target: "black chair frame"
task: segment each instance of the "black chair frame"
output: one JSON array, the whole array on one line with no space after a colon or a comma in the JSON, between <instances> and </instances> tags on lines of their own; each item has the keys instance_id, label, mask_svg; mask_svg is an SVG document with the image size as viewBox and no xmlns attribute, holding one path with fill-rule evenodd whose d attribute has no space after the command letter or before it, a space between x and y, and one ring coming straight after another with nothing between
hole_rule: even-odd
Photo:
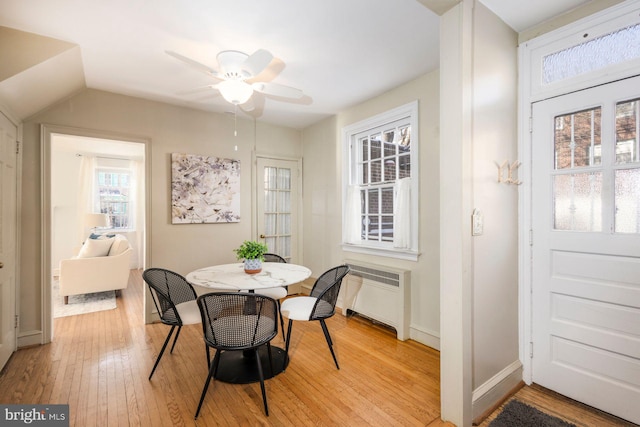
<instances>
[{"instance_id":1,"label":"black chair frame","mask_svg":"<svg viewBox=\"0 0 640 427\"><path fill-rule=\"evenodd\" d=\"M170 351L172 353L178 339L183 323L177 310L176 305L187 301L196 300L197 295L193 287L184 277L179 274L169 270L160 268L149 268L143 272L143 278L150 288L153 301L159 315L162 323L171 326L170 330L157 357L149 377L151 379L164 353L168 343L177 326L177 330ZM163 279L159 284L155 279ZM169 283L175 283L170 286Z\"/></svg>"},{"instance_id":2,"label":"black chair frame","mask_svg":"<svg viewBox=\"0 0 640 427\"><path fill-rule=\"evenodd\" d=\"M348 265L341 265L328 270L319 277L314 284L310 296L317 298L309 318L310 321L317 320L321 326L327 343L337 369L340 369L333 347L333 342L327 326L325 320L331 317L335 314L335 307L343 278L347 275L350 269ZM286 363L288 356L293 320L289 318L286 341L285 356L285 365L282 369L286 368ZM328 280L327 284L323 283Z\"/></svg>"}]
</instances>

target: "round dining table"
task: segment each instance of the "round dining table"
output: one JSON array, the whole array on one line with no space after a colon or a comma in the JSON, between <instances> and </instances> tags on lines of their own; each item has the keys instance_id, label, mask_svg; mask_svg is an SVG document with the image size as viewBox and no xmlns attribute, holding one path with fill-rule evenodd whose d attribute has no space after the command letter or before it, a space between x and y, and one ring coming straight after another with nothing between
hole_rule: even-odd
<instances>
[{"instance_id":1,"label":"round dining table","mask_svg":"<svg viewBox=\"0 0 640 427\"><path fill-rule=\"evenodd\" d=\"M311 270L303 266L289 263L263 262L261 272L254 274L245 274L243 262L206 267L190 272L185 276L188 282L206 292L229 292L239 291L260 293L260 289L284 287L301 282L311 276ZM220 355L219 367L215 379L225 382L240 384L250 383L259 381L259 374L255 357L255 353L248 351L223 351ZM259 350L265 380L283 372L288 364L288 359L284 349L271 345L273 365L271 366L266 346L262 346Z\"/></svg>"}]
</instances>

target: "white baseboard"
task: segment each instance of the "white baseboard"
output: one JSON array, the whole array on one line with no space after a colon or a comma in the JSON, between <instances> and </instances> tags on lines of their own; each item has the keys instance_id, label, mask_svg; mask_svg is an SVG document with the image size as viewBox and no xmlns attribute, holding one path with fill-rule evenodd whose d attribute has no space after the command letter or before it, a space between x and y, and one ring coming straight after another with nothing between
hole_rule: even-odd
<instances>
[{"instance_id":1,"label":"white baseboard","mask_svg":"<svg viewBox=\"0 0 640 427\"><path fill-rule=\"evenodd\" d=\"M440 351L440 337L434 332L418 328L414 325L411 325L409 329L409 337L413 340L432 348Z\"/></svg>"},{"instance_id":2,"label":"white baseboard","mask_svg":"<svg viewBox=\"0 0 640 427\"><path fill-rule=\"evenodd\" d=\"M18 337L17 343L17 347L20 348L32 346L39 345L43 343L43 332L39 330L35 330L31 331L21 332Z\"/></svg>"},{"instance_id":3,"label":"white baseboard","mask_svg":"<svg viewBox=\"0 0 640 427\"><path fill-rule=\"evenodd\" d=\"M472 398L472 418L475 419L481 416L514 389L523 379L523 368L520 360L516 360L486 382L473 391Z\"/></svg>"}]
</instances>

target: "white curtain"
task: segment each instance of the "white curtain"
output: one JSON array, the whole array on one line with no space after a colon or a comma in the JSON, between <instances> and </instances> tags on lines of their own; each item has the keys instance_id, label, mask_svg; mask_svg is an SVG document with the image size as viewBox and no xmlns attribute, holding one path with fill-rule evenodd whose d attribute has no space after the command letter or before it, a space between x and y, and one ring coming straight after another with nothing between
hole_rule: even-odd
<instances>
[{"instance_id":1,"label":"white curtain","mask_svg":"<svg viewBox=\"0 0 640 427\"><path fill-rule=\"evenodd\" d=\"M361 208L360 191L359 187L355 185L352 185L347 188L345 212L344 235L345 243L349 243L353 244L361 242Z\"/></svg>"},{"instance_id":2,"label":"white curtain","mask_svg":"<svg viewBox=\"0 0 640 427\"><path fill-rule=\"evenodd\" d=\"M100 211L97 202L94 198L95 172L97 164L96 157L83 155L82 157L79 175L79 183L77 197L77 222L78 225L77 232L81 243L88 235L89 227L86 223L86 214L91 213L99 213Z\"/></svg>"},{"instance_id":3,"label":"white curtain","mask_svg":"<svg viewBox=\"0 0 640 427\"><path fill-rule=\"evenodd\" d=\"M144 268L145 262L145 237L145 191L144 193L145 184L144 163L140 160L131 160L129 167L131 171L130 217L134 223L129 225L135 232L135 241L137 250L136 265L136 269Z\"/></svg>"},{"instance_id":4,"label":"white curtain","mask_svg":"<svg viewBox=\"0 0 640 427\"><path fill-rule=\"evenodd\" d=\"M403 178L395 182L394 213L394 239L393 244L394 248L403 249L411 249L411 182L410 178Z\"/></svg>"}]
</instances>

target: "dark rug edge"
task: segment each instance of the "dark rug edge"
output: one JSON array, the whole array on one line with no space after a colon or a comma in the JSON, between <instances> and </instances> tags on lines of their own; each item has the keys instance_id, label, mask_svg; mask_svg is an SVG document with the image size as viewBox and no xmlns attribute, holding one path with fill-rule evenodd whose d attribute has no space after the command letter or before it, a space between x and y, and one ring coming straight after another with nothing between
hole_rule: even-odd
<instances>
[{"instance_id":1,"label":"dark rug edge","mask_svg":"<svg viewBox=\"0 0 640 427\"><path fill-rule=\"evenodd\" d=\"M490 422L489 427L576 427L576 425L556 417L548 414L538 409L524 403L515 399L510 401L504 406L502 410L495 419Z\"/></svg>"}]
</instances>

